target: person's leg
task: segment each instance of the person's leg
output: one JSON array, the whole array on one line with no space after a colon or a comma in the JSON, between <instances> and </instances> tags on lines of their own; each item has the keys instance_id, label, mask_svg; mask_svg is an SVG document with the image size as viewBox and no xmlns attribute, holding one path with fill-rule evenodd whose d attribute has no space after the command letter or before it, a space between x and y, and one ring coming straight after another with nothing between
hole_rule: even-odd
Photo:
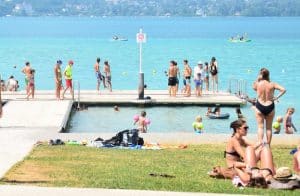
<instances>
[{"instance_id":1,"label":"person's leg","mask_svg":"<svg viewBox=\"0 0 300 196\"><path fill-rule=\"evenodd\" d=\"M259 142L263 142L264 132L264 118L263 114L262 114L255 108L256 111L255 112L257 124L258 130L258 140Z\"/></svg>"},{"instance_id":2,"label":"person's leg","mask_svg":"<svg viewBox=\"0 0 300 196\"><path fill-rule=\"evenodd\" d=\"M35 92L35 86L34 85L30 88L32 88L32 100L34 98Z\"/></svg>"},{"instance_id":3,"label":"person's leg","mask_svg":"<svg viewBox=\"0 0 300 196\"><path fill-rule=\"evenodd\" d=\"M69 85L68 87L67 85L62 94L62 99L66 98L65 97L65 92L69 89Z\"/></svg>"},{"instance_id":4,"label":"person's leg","mask_svg":"<svg viewBox=\"0 0 300 196\"><path fill-rule=\"evenodd\" d=\"M212 90L214 94L215 92L215 76L212 76Z\"/></svg>"},{"instance_id":5,"label":"person's leg","mask_svg":"<svg viewBox=\"0 0 300 196\"><path fill-rule=\"evenodd\" d=\"M191 87L188 83L186 86L186 96L189 96L187 97L191 96Z\"/></svg>"},{"instance_id":6,"label":"person's leg","mask_svg":"<svg viewBox=\"0 0 300 196\"><path fill-rule=\"evenodd\" d=\"M270 146L271 143L272 137L272 124L275 113L275 110L274 110L267 116L266 117L266 130L267 142Z\"/></svg>"},{"instance_id":7,"label":"person's leg","mask_svg":"<svg viewBox=\"0 0 300 196\"><path fill-rule=\"evenodd\" d=\"M248 146L245 150L245 160L244 160L246 164L252 168L252 167L256 167L257 165L257 161L255 151L253 147L252 146Z\"/></svg>"},{"instance_id":8,"label":"person's leg","mask_svg":"<svg viewBox=\"0 0 300 196\"><path fill-rule=\"evenodd\" d=\"M300 173L300 152L298 147L298 151L294 154L293 159L293 168L296 173Z\"/></svg>"},{"instance_id":9,"label":"person's leg","mask_svg":"<svg viewBox=\"0 0 300 196\"><path fill-rule=\"evenodd\" d=\"M272 171L272 175L276 174L275 173L273 158L271 150L269 145L267 144L265 144L261 151L261 157L260 155L261 165L261 169L266 169L266 168L271 170ZM269 175L269 172L266 170L262 170L263 172L263 174L266 178L266 175Z\"/></svg>"},{"instance_id":10,"label":"person's leg","mask_svg":"<svg viewBox=\"0 0 300 196\"><path fill-rule=\"evenodd\" d=\"M218 74L216 74L215 77L216 91L217 93L218 91Z\"/></svg>"}]
</instances>

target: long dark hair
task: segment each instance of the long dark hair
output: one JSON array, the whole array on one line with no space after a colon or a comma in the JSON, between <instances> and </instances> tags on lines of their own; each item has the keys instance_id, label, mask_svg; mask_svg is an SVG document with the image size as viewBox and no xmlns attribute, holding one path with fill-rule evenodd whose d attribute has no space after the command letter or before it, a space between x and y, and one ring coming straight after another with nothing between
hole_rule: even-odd
<instances>
[{"instance_id":1,"label":"long dark hair","mask_svg":"<svg viewBox=\"0 0 300 196\"><path fill-rule=\"evenodd\" d=\"M251 178L250 181L247 186L249 187L262 188L267 188L268 186L268 185L264 177L254 177L256 178Z\"/></svg>"},{"instance_id":2,"label":"long dark hair","mask_svg":"<svg viewBox=\"0 0 300 196\"><path fill-rule=\"evenodd\" d=\"M236 134L237 129L243 126L244 123L245 125L246 121L245 120L239 119L234 121L230 124L230 128L234 129L233 130L232 137Z\"/></svg>"}]
</instances>

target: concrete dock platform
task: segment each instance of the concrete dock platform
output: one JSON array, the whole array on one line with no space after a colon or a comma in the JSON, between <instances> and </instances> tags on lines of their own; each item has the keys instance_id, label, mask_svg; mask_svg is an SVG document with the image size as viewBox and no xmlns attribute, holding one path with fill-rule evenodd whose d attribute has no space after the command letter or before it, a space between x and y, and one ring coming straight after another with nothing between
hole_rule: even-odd
<instances>
[{"instance_id":1,"label":"concrete dock platform","mask_svg":"<svg viewBox=\"0 0 300 196\"><path fill-rule=\"evenodd\" d=\"M214 94L210 92L205 93L200 97L196 97L193 93L191 97L185 97L183 94L179 93L177 97L169 97L167 90L145 90L145 97L151 97L151 99L139 100L137 99L138 95L136 90L116 90L112 92L104 91L99 92L91 90L80 90L80 96L78 96L78 91L74 91L75 97L75 101L79 101L90 105L111 105L115 104L122 105L173 105L211 105L234 106L238 106L246 104L246 101L238 97L227 92L221 92ZM25 94L24 90L19 92L3 92L3 100L16 100L20 101L25 100ZM37 91L36 93L35 100L41 101L42 100L48 101L51 100L55 100L54 91ZM66 95L66 96L70 98L70 95Z\"/></svg>"},{"instance_id":2,"label":"concrete dock platform","mask_svg":"<svg viewBox=\"0 0 300 196\"><path fill-rule=\"evenodd\" d=\"M73 102L69 100L63 101L45 101L10 101L3 107L3 111L4 115L0 120L0 127L3 128L52 128L60 130L65 126L65 123L69 116L72 106Z\"/></svg>"}]
</instances>

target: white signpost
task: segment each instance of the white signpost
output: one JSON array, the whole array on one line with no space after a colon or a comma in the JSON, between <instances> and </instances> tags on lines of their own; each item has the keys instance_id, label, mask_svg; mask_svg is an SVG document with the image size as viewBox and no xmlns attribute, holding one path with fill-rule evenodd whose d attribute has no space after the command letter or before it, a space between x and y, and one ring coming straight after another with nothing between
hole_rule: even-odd
<instances>
[{"instance_id":1,"label":"white signpost","mask_svg":"<svg viewBox=\"0 0 300 196\"><path fill-rule=\"evenodd\" d=\"M137 42L139 45L139 81L138 94L138 98L140 99L144 99L144 73L142 71L142 44L145 43L146 43L146 34L142 32L142 29L140 29L139 33L136 34L136 38Z\"/></svg>"}]
</instances>

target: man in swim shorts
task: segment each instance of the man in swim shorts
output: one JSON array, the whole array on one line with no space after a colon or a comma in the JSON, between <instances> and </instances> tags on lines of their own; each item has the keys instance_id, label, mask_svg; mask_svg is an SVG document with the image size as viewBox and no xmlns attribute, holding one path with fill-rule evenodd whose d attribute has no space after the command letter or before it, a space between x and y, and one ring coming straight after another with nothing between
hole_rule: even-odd
<instances>
[{"instance_id":1,"label":"man in swim shorts","mask_svg":"<svg viewBox=\"0 0 300 196\"><path fill-rule=\"evenodd\" d=\"M187 97L191 96L191 78L192 70L188 63L188 60L184 60L183 62L184 66L184 74L183 72L184 76L183 82L184 86L184 93L186 93L185 97L186 95Z\"/></svg>"},{"instance_id":2,"label":"man in swim shorts","mask_svg":"<svg viewBox=\"0 0 300 196\"><path fill-rule=\"evenodd\" d=\"M31 74L31 69L30 62L26 62L24 68L22 69L22 73L26 74L25 75L25 84L26 92L28 95L29 90L28 85L29 81L29 77Z\"/></svg>"},{"instance_id":3,"label":"man in swim shorts","mask_svg":"<svg viewBox=\"0 0 300 196\"><path fill-rule=\"evenodd\" d=\"M67 67L65 69L64 73L66 84L66 88L64 90L62 94L62 99L64 99L65 92L69 89L70 89L70 92L72 96L72 99L74 99L74 93L72 83L72 70L74 62L71 59L68 63Z\"/></svg>"},{"instance_id":4,"label":"man in swim shorts","mask_svg":"<svg viewBox=\"0 0 300 196\"><path fill-rule=\"evenodd\" d=\"M169 91L169 95L172 97L176 97L176 92L177 76L177 67L175 65L176 63L173 59L171 62L170 60L170 65L168 73L168 81Z\"/></svg>"},{"instance_id":5,"label":"man in swim shorts","mask_svg":"<svg viewBox=\"0 0 300 196\"><path fill-rule=\"evenodd\" d=\"M195 89L195 93L197 97L200 97L202 95L202 91L203 77L203 63L200 61L199 61L197 66L194 67L194 75Z\"/></svg>"},{"instance_id":6,"label":"man in swim shorts","mask_svg":"<svg viewBox=\"0 0 300 196\"><path fill-rule=\"evenodd\" d=\"M99 91L100 91L100 84L103 79L100 69L100 60L99 56L96 60L96 63L94 64L94 68L97 81L97 83L96 90Z\"/></svg>"}]
</instances>

